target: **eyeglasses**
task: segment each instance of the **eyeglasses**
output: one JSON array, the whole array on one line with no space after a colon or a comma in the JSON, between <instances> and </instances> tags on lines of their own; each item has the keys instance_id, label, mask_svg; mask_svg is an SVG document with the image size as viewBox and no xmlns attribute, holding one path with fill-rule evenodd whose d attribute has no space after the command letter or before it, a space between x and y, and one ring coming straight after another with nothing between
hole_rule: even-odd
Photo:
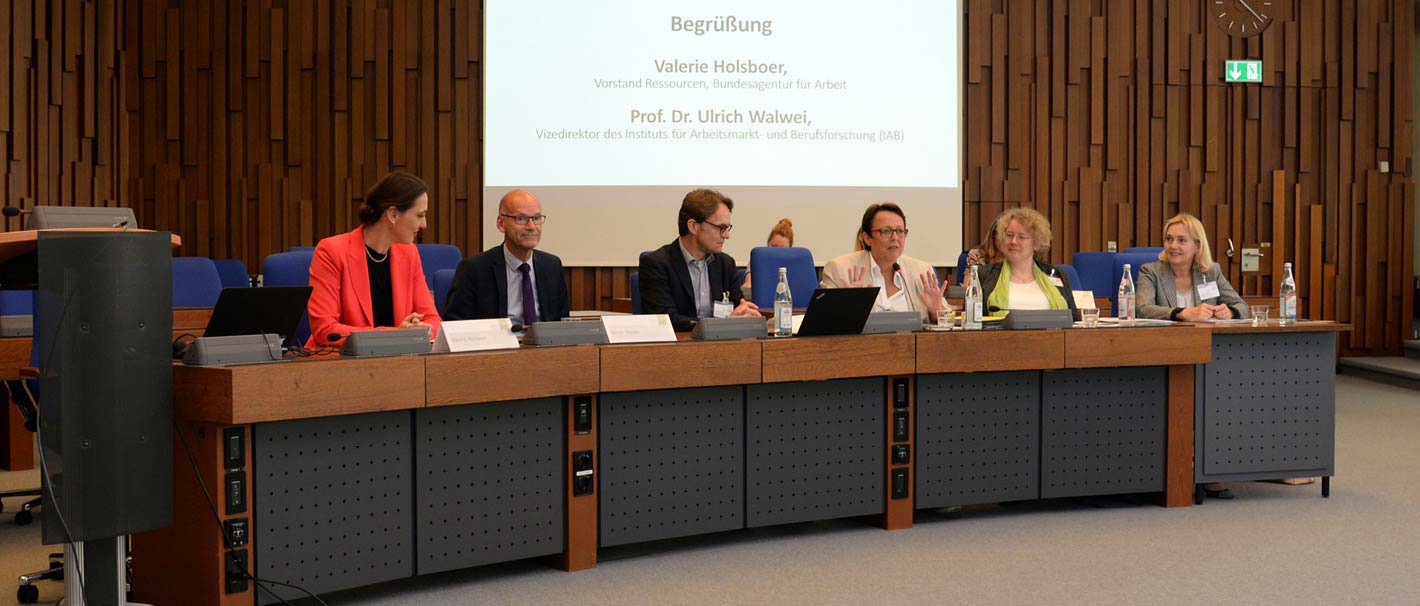
<instances>
[{"instance_id":1,"label":"eyeglasses","mask_svg":"<svg viewBox=\"0 0 1420 606\"><path fill-rule=\"evenodd\" d=\"M706 224L718 229L721 235L726 235L733 229L733 224L721 225L706 220L704 221L700 221L700 223Z\"/></svg>"},{"instance_id":2,"label":"eyeglasses","mask_svg":"<svg viewBox=\"0 0 1420 606\"><path fill-rule=\"evenodd\" d=\"M499 216L512 221L518 225L523 226L528 225L530 221L534 225L542 225L547 219L547 215L539 214L530 216L522 215L512 215L499 212Z\"/></svg>"},{"instance_id":3,"label":"eyeglasses","mask_svg":"<svg viewBox=\"0 0 1420 606\"><path fill-rule=\"evenodd\" d=\"M900 228L896 229L892 228L881 228L883 229L871 230L869 232L876 234L885 239L895 235L899 237L906 237L909 232L907 228Z\"/></svg>"},{"instance_id":4,"label":"eyeglasses","mask_svg":"<svg viewBox=\"0 0 1420 606\"><path fill-rule=\"evenodd\" d=\"M1007 232L1002 235L1003 241L1012 241L1012 240L1024 243L1029 243L1034 239L1033 236L1015 233L1013 232Z\"/></svg>"}]
</instances>

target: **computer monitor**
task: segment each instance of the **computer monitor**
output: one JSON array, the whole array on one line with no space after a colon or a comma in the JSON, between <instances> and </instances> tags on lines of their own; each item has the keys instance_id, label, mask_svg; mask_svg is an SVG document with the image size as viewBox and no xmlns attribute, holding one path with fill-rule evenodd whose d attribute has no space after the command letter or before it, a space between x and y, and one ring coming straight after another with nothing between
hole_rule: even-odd
<instances>
[{"instance_id":1,"label":"computer monitor","mask_svg":"<svg viewBox=\"0 0 1420 606\"><path fill-rule=\"evenodd\" d=\"M212 312L204 336L226 336L273 333L280 335L287 345L302 345L293 341L295 332L306 309L308 300L313 288L309 286L270 286L255 288L227 288L222 290Z\"/></svg>"}]
</instances>

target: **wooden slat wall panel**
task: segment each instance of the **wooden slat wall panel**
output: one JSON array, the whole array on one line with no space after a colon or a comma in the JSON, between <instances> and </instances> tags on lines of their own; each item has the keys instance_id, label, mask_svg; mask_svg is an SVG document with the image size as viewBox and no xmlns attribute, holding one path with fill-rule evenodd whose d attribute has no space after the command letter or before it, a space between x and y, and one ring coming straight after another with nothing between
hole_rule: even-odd
<instances>
[{"instance_id":1,"label":"wooden slat wall panel","mask_svg":"<svg viewBox=\"0 0 1420 606\"><path fill-rule=\"evenodd\" d=\"M1051 259L1064 262L1073 251L1160 243L1159 224L1176 211L1192 211L1204 221L1226 272L1250 297L1274 293L1282 260L1294 261L1306 312L1358 324L1346 347L1355 353L1389 353L1410 315L1411 230L1401 229L1414 215L1414 6L1411 0L1352 2L1273 1L1276 20L1260 37L1233 39L1213 26L1204 0L1041 0L1013 2L965 1L964 241L975 242L1002 208L1028 205L1051 217L1056 237ZM481 3L474 0L213 0L194 4L148 0L0 0L0 140L0 202L28 208L36 204L131 205L143 227L175 229L185 237L182 253L241 259L255 272L263 256L352 228L359 198L378 176L396 168L422 176L432 187L428 240L452 243L469 252L481 249ZM629 268L568 268L575 307L610 308L611 299L629 296ZM1264 85L1223 86L1225 58L1264 58ZM1270 243L1262 273L1245 275L1224 253L1229 237L1238 248Z\"/></svg>"},{"instance_id":2,"label":"wooden slat wall panel","mask_svg":"<svg viewBox=\"0 0 1420 606\"><path fill-rule=\"evenodd\" d=\"M432 213L423 240L453 243L468 251L480 249L481 138L479 113L481 3L476 0L220 0L177 4L156 0L0 0L0 80L8 84L0 90L0 202L29 207L37 203L134 206L143 227L173 229L185 238L180 254L242 259L255 273L263 256L352 228L359 197L383 173L398 169L421 176L430 184ZM20 229L19 220L7 219L4 229Z\"/></svg>"},{"instance_id":3,"label":"wooden slat wall panel","mask_svg":"<svg viewBox=\"0 0 1420 606\"><path fill-rule=\"evenodd\" d=\"M1293 262L1304 314L1357 323L1347 353L1398 354L1398 339L1409 327L1412 236L1405 220L1414 213L1413 85L1417 67L1412 41L1416 18L1413 0L1350 2L1273 1L1274 21L1262 35L1238 40L1217 29L1207 11L1214 3L1201 0L1112 0L1108 1L1040 0L1033 2L966 2L965 165L965 242L978 242L994 214L1006 206L1031 206L1051 217L1055 238L1050 260L1063 263L1077 250L1102 250L1111 239L1121 247L1161 244L1160 224L1175 212L1192 212L1204 222L1226 274L1250 297L1274 294L1284 261ZM1225 85L1225 59L1263 59L1263 85ZM1242 275L1238 258L1225 255L1229 237L1238 249L1268 243L1261 273ZM990 126L1002 108L1034 119L1025 127L1008 123L1004 142Z\"/></svg>"}]
</instances>

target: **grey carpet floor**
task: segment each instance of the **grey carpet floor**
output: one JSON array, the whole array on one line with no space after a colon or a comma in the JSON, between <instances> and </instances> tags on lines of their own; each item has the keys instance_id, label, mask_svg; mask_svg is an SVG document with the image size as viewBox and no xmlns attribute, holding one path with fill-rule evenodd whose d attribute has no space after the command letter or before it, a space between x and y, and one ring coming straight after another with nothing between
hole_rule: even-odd
<instances>
[{"instance_id":1,"label":"grey carpet floor","mask_svg":"<svg viewBox=\"0 0 1420 606\"><path fill-rule=\"evenodd\" d=\"M520 562L428 576L326 596L332 606L428 605L819 604L1298 604L1420 604L1420 392L1346 376L1338 377L1337 470L1331 499L1320 499L1318 485L1234 484L1237 499L1177 510L1109 502L1050 501L971 509L959 515L920 511L913 529L888 532L851 520L732 532L602 551L598 568L569 575L536 562ZM14 604L14 574L44 565L35 527L20 529L0 517L0 606ZM34 481L32 474L0 474L0 487ZM61 591L51 583L41 593L43 603L52 603Z\"/></svg>"}]
</instances>

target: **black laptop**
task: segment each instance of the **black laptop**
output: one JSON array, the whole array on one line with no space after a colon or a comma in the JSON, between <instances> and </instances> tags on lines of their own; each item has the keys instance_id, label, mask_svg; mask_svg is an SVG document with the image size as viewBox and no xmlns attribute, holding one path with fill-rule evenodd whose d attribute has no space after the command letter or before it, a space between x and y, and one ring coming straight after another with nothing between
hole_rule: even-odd
<instances>
[{"instance_id":1,"label":"black laptop","mask_svg":"<svg viewBox=\"0 0 1420 606\"><path fill-rule=\"evenodd\" d=\"M857 288L817 288L811 297L803 319L796 336L815 336L861 334L878 296L879 287L861 287Z\"/></svg>"},{"instance_id":2,"label":"black laptop","mask_svg":"<svg viewBox=\"0 0 1420 606\"><path fill-rule=\"evenodd\" d=\"M212 312L204 334L209 337L275 333L289 344L307 308L307 303L312 290L311 286L271 286L252 288L226 288L222 290Z\"/></svg>"}]
</instances>

